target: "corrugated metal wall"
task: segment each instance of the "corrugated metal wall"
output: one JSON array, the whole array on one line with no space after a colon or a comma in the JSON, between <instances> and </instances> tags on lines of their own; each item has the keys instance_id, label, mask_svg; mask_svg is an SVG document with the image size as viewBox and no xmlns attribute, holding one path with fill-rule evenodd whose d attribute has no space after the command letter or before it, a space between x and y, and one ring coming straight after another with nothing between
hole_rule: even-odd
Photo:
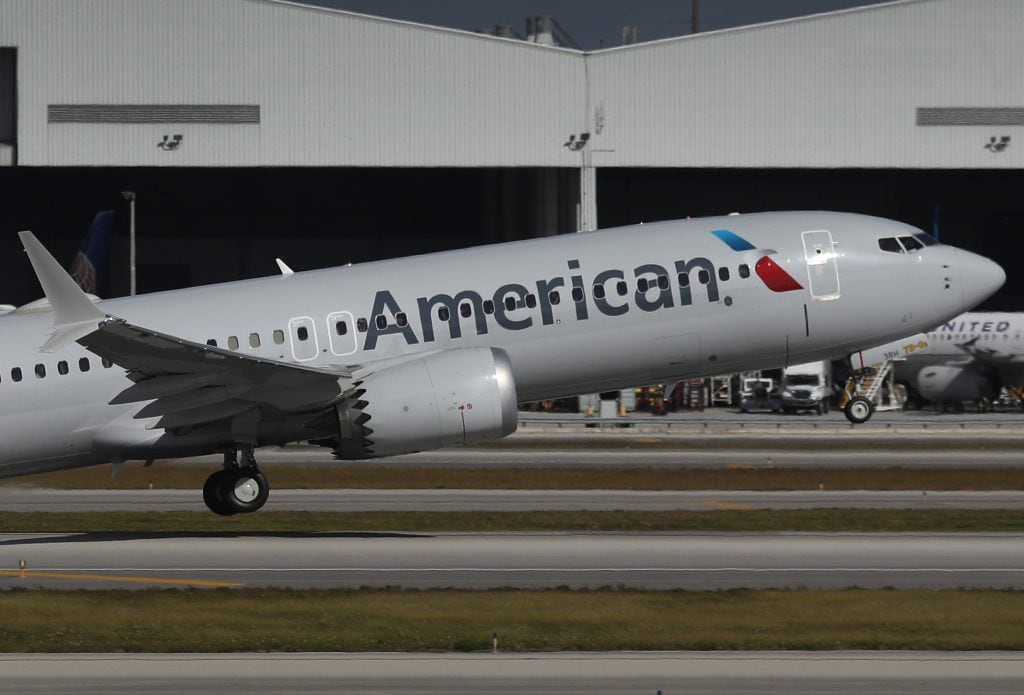
<instances>
[{"instance_id":1,"label":"corrugated metal wall","mask_svg":"<svg viewBox=\"0 0 1024 695\"><path fill-rule=\"evenodd\" d=\"M917 126L919 107L1024 107L1021 36L1024 25L1024 3L1019 0L913 0L803 19L609 50L590 56L594 107L603 106L604 128L593 147L614 151L594 156L600 166L733 167L1023 168L1024 162L1024 122L1015 125ZM999 152L985 146L1005 136L1012 136L1011 144Z\"/></svg>"},{"instance_id":2,"label":"corrugated metal wall","mask_svg":"<svg viewBox=\"0 0 1024 695\"><path fill-rule=\"evenodd\" d=\"M18 161L20 165L175 166L487 166L576 167L582 155L563 146L569 135L588 131L594 167L822 167L1021 168L1024 163L1024 124L950 125L949 114L919 118L919 109L958 107L1015 109L1024 106L1019 44L1024 15L1022 0L917 0L585 54L473 34L259 0L0 0L0 46L18 49ZM184 117L211 106L236 109L235 121ZM156 106L149 111L101 109L105 105ZM164 123L138 113L175 113Z\"/></svg>"},{"instance_id":3,"label":"corrugated metal wall","mask_svg":"<svg viewBox=\"0 0 1024 695\"><path fill-rule=\"evenodd\" d=\"M559 166L576 162L561 145L585 118L583 66L579 53L471 34L257 0L0 0L0 46L18 47L20 125L19 162L24 165L81 165L202 166L206 165L483 166ZM49 106L71 104L246 105L259 107L259 124L48 122ZM177 147L159 146L177 135L182 136Z\"/></svg>"}]
</instances>

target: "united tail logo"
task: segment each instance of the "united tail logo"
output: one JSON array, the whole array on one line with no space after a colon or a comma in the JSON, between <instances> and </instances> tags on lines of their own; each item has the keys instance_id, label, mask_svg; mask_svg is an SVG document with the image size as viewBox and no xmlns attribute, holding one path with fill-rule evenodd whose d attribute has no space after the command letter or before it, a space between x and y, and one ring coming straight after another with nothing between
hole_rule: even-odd
<instances>
[{"instance_id":1,"label":"united tail logo","mask_svg":"<svg viewBox=\"0 0 1024 695\"><path fill-rule=\"evenodd\" d=\"M768 288L775 292L784 292L804 289L796 280L771 258L772 250L766 249L758 250L750 243L732 231L720 229L710 232L733 250L739 252L748 252L753 251L759 253L760 257L753 263L755 272Z\"/></svg>"}]
</instances>

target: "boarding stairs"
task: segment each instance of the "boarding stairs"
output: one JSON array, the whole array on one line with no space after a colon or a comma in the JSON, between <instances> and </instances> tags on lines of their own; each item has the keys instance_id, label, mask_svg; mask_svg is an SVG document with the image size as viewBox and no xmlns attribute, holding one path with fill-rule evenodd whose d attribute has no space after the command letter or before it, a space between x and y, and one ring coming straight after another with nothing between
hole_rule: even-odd
<instances>
[{"instance_id":1,"label":"boarding stairs","mask_svg":"<svg viewBox=\"0 0 1024 695\"><path fill-rule=\"evenodd\" d=\"M872 403L876 411L897 410L902 409L906 401L905 389L895 384L894 377L894 366L895 362L904 360L888 359L883 362L854 372L848 379L844 388L840 401L840 407L844 408L849 401L856 397L864 397Z\"/></svg>"}]
</instances>

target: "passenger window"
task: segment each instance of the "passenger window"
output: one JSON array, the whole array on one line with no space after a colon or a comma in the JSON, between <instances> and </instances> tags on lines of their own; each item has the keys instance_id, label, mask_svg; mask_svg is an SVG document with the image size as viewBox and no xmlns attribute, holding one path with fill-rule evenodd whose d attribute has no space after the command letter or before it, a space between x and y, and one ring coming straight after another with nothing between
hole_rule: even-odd
<instances>
[{"instance_id":1,"label":"passenger window","mask_svg":"<svg viewBox=\"0 0 1024 695\"><path fill-rule=\"evenodd\" d=\"M495 306L493 300L487 300L483 301L483 308L485 314L489 315L493 314L495 310Z\"/></svg>"},{"instance_id":2,"label":"passenger window","mask_svg":"<svg viewBox=\"0 0 1024 695\"><path fill-rule=\"evenodd\" d=\"M444 321L448 321L450 318L450 310L446 307L441 306L438 310L438 316L439 320Z\"/></svg>"},{"instance_id":3,"label":"passenger window","mask_svg":"<svg viewBox=\"0 0 1024 695\"><path fill-rule=\"evenodd\" d=\"M645 278L639 278L637 281L637 288L638 292L643 293L647 292L649 285L649 281Z\"/></svg>"},{"instance_id":4,"label":"passenger window","mask_svg":"<svg viewBox=\"0 0 1024 695\"><path fill-rule=\"evenodd\" d=\"M342 336L346 335L348 332L347 321L336 321L335 327L337 335Z\"/></svg>"},{"instance_id":5,"label":"passenger window","mask_svg":"<svg viewBox=\"0 0 1024 695\"><path fill-rule=\"evenodd\" d=\"M101 358L101 363L104 368L111 368L113 364L111 361L105 358Z\"/></svg>"},{"instance_id":6,"label":"passenger window","mask_svg":"<svg viewBox=\"0 0 1024 695\"><path fill-rule=\"evenodd\" d=\"M516 307L516 301L514 297L509 295L504 298L504 304L507 311L513 311Z\"/></svg>"},{"instance_id":7,"label":"passenger window","mask_svg":"<svg viewBox=\"0 0 1024 695\"><path fill-rule=\"evenodd\" d=\"M382 329L386 328L387 324L387 318L382 314L380 314L375 317L375 324L378 329Z\"/></svg>"},{"instance_id":8,"label":"passenger window","mask_svg":"<svg viewBox=\"0 0 1024 695\"><path fill-rule=\"evenodd\" d=\"M593 294L596 299L604 299L606 295L604 285L596 284L593 287Z\"/></svg>"},{"instance_id":9,"label":"passenger window","mask_svg":"<svg viewBox=\"0 0 1024 695\"><path fill-rule=\"evenodd\" d=\"M258 333L251 333L249 336L249 344L251 348L259 348L261 344L261 341Z\"/></svg>"},{"instance_id":10,"label":"passenger window","mask_svg":"<svg viewBox=\"0 0 1024 695\"><path fill-rule=\"evenodd\" d=\"M749 277L750 273L749 266L746 264L741 264L738 268L738 273L741 278L745 279Z\"/></svg>"},{"instance_id":11,"label":"passenger window","mask_svg":"<svg viewBox=\"0 0 1024 695\"><path fill-rule=\"evenodd\" d=\"M11 377L14 382L20 382L22 379L22 371L20 367L16 367L11 369Z\"/></svg>"},{"instance_id":12,"label":"passenger window","mask_svg":"<svg viewBox=\"0 0 1024 695\"><path fill-rule=\"evenodd\" d=\"M617 291L620 296L626 296L628 293L628 284L624 281L621 280L617 282Z\"/></svg>"},{"instance_id":13,"label":"passenger window","mask_svg":"<svg viewBox=\"0 0 1024 695\"><path fill-rule=\"evenodd\" d=\"M217 347L217 341L214 339L209 339L205 342L208 346Z\"/></svg>"},{"instance_id":14,"label":"passenger window","mask_svg":"<svg viewBox=\"0 0 1024 695\"><path fill-rule=\"evenodd\" d=\"M698 276L699 282L703 284L708 284L710 281L710 273L706 270L703 269L699 271Z\"/></svg>"},{"instance_id":15,"label":"passenger window","mask_svg":"<svg viewBox=\"0 0 1024 695\"><path fill-rule=\"evenodd\" d=\"M237 350L239 346L239 342L237 336L229 336L227 343L230 350ZM301 338L301 334L300 332L300 340ZM304 330L303 328L299 330Z\"/></svg>"},{"instance_id":16,"label":"passenger window","mask_svg":"<svg viewBox=\"0 0 1024 695\"><path fill-rule=\"evenodd\" d=\"M404 312L399 312L396 316L396 322L399 327L404 327L408 325L407 316Z\"/></svg>"},{"instance_id":17,"label":"passenger window","mask_svg":"<svg viewBox=\"0 0 1024 695\"><path fill-rule=\"evenodd\" d=\"M46 372L45 365L41 364L36 364L34 368L34 372L37 378L45 378Z\"/></svg>"},{"instance_id":18,"label":"passenger window","mask_svg":"<svg viewBox=\"0 0 1024 695\"><path fill-rule=\"evenodd\" d=\"M728 267L721 267L718 272L719 278L722 282L729 280L730 275Z\"/></svg>"},{"instance_id":19,"label":"passenger window","mask_svg":"<svg viewBox=\"0 0 1024 695\"><path fill-rule=\"evenodd\" d=\"M467 303L462 303L460 306L460 312L461 316L466 318L470 317L472 313L472 309L471 304Z\"/></svg>"},{"instance_id":20,"label":"passenger window","mask_svg":"<svg viewBox=\"0 0 1024 695\"><path fill-rule=\"evenodd\" d=\"M899 240L907 251L910 252L923 248L924 245L913 236L904 236L899 238Z\"/></svg>"},{"instance_id":21,"label":"passenger window","mask_svg":"<svg viewBox=\"0 0 1024 695\"><path fill-rule=\"evenodd\" d=\"M359 318L357 321L357 330L360 332L366 332L368 329L368 323L367 319L363 318Z\"/></svg>"},{"instance_id":22,"label":"passenger window","mask_svg":"<svg viewBox=\"0 0 1024 695\"><path fill-rule=\"evenodd\" d=\"M284 343L284 331L282 330L278 329L273 331L273 339L274 343L279 345Z\"/></svg>"},{"instance_id":23,"label":"passenger window","mask_svg":"<svg viewBox=\"0 0 1024 695\"><path fill-rule=\"evenodd\" d=\"M82 357L79 361L79 368L82 373L90 371L91 365L89 359L86 357Z\"/></svg>"},{"instance_id":24,"label":"passenger window","mask_svg":"<svg viewBox=\"0 0 1024 695\"><path fill-rule=\"evenodd\" d=\"M551 291L549 294L549 301L551 305L556 305L560 303L560 295L558 291Z\"/></svg>"},{"instance_id":25,"label":"passenger window","mask_svg":"<svg viewBox=\"0 0 1024 695\"><path fill-rule=\"evenodd\" d=\"M667 276L662 275L657 277L657 285L659 289L663 290L667 290L669 287L669 281Z\"/></svg>"},{"instance_id":26,"label":"passenger window","mask_svg":"<svg viewBox=\"0 0 1024 695\"><path fill-rule=\"evenodd\" d=\"M296 334L299 341L307 341L309 337L308 330L306 326L299 326L296 330ZM231 340L235 340L236 344L235 346L230 346L235 350L237 346L237 340L230 338L229 341L229 345Z\"/></svg>"},{"instance_id":27,"label":"passenger window","mask_svg":"<svg viewBox=\"0 0 1024 695\"><path fill-rule=\"evenodd\" d=\"M69 367L67 361L62 360L58 362L57 368L60 375L67 375L69 372Z\"/></svg>"},{"instance_id":28,"label":"passenger window","mask_svg":"<svg viewBox=\"0 0 1024 695\"><path fill-rule=\"evenodd\" d=\"M883 251L893 253L902 253L903 250L898 241L894 238L890 237L891 238L882 238L878 240L879 248Z\"/></svg>"},{"instance_id":29,"label":"passenger window","mask_svg":"<svg viewBox=\"0 0 1024 695\"><path fill-rule=\"evenodd\" d=\"M584 290L580 287L574 287L572 290L571 295L574 302L580 302L584 301Z\"/></svg>"},{"instance_id":30,"label":"passenger window","mask_svg":"<svg viewBox=\"0 0 1024 695\"><path fill-rule=\"evenodd\" d=\"M689 286L689 277L688 273L684 272L680 272L677 277L680 287L685 288Z\"/></svg>"},{"instance_id":31,"label":"passenger window","mask_svg":"<svg viewBox=\"0 0 1024 695\"><path fill-rule=\"evenodd\" d=\"M537 297L531 293L526 295L525 301L528 308L535 308L537 305Z\"/></svg>"}]
</instances>

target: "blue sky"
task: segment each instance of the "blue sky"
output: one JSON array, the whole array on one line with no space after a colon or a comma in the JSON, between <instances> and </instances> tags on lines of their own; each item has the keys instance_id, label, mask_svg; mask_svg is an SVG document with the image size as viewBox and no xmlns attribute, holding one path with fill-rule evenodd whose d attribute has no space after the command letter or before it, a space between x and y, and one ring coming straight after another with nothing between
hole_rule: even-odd
<instances>
[{"instance_id":1,"label":"blue sky","mask_svg":"<svg viewBox=\"0 0 1024 695\"><path fill-rule=\"evenodd\" d=\"M552 15L583 49L620 45L623 25L637 25L637 40L645 41L687 34L691 31L691 0L300 0L305 2L363 13L467 30L491 30L497 24L510 24L523 34L527 15ZM873 4L873 0L699 0L701 30L712 30Z\"/></svg>"}]
</instances>

